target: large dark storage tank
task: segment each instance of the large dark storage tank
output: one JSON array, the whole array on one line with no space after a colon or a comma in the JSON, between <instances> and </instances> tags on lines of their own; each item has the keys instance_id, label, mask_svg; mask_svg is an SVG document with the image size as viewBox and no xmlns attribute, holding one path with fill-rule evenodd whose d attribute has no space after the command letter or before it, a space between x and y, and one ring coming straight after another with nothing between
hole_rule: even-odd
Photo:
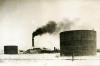
<instances>
[{"instance_id":1,"label":"large dark storage tank","mask_svg":"<svg viewBox=\"0 0 100 66\"><path fill-rule=\"evenodd\" d=\"M4 46L4 54L18 54L18 47L16 46Z\"/></svg>"},{"instance_id":2,"label":"large dark storage tank","mask_svg":"<svg viewBox=\"0 0 100 66\"><path fill-rule=\"evenodd\" d=\"M61 32L60 35L60 51L61 49L60 54L62 56L73 56L71 55L80 56L85 56L92 55L96 55L96 31L92 30L71 30L73 31L69 31Z\"/></svg>"}]
</instances>

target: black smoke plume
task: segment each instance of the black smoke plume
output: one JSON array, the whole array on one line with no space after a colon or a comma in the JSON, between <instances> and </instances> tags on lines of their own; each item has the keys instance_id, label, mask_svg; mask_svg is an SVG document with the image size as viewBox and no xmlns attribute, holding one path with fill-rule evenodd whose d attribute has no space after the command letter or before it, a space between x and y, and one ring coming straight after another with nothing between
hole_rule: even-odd
<instances>
[{"instance_id":1,"label":"black smoke plume","mask_svg":"<svg viewBox=\"0 0 100 66\"><path fill-rule=\"evenodd\" d=\"M41 35L45 33L50 33L51 35L54 31L55 33L56 28L56 24L57 25L55 21L49 21L47 25L44 26L39 28L35 31L33 32L32 37L33 38L38 35Z\"/></svg>"}]
</instances>

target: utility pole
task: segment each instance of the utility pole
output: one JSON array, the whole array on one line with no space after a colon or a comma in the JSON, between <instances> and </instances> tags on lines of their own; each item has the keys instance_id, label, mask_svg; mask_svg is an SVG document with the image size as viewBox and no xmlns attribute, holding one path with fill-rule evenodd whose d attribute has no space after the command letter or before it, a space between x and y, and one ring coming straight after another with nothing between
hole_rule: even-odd
<instances>
[{"instance_id":1,"label":"utility pole","mask_svg":"<svg viewBox=\"0 0 100 66\"><path fill-rule=\"evenodd\" d=\"M72 61L74 61L74 49L72 52Z\"/></svg>"}]
</instances>

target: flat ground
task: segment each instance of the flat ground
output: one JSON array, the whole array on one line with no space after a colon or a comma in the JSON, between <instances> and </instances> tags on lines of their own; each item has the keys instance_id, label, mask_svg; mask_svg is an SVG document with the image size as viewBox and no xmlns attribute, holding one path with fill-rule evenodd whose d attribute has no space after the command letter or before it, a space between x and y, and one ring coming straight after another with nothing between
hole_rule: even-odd
<instances>
[{"instance_id":1,"label":"flat ground","mask_svg":"<svg viewBox=\"0 0 100 66\"><path fill-rule=\"evenodd\" d=\"M100 53L96 53L98 54L95 56L78 56L74 57L74 59L72 62L72 57L60 57L60 54L58 53L54 54L56 53L52 54L26 54L12 55L7 55L1 54L0 57L0 66L100 66Z\"/></svg>"}]
</instances>

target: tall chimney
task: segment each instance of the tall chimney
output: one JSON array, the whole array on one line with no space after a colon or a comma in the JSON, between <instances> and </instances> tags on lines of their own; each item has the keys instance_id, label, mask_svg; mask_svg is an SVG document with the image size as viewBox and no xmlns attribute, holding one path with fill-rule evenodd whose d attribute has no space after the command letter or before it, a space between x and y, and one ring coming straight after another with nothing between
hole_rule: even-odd
<instances>
[{"instance_id":1,"label":"tall chimney","mask_svg":"<svg viewBox=\"0 0 100 66\"><path fill-rule=\"evenodd\" d=\"M34 47L34 38L32 38L32 47Z\"/></svg>"}]
</instances>

